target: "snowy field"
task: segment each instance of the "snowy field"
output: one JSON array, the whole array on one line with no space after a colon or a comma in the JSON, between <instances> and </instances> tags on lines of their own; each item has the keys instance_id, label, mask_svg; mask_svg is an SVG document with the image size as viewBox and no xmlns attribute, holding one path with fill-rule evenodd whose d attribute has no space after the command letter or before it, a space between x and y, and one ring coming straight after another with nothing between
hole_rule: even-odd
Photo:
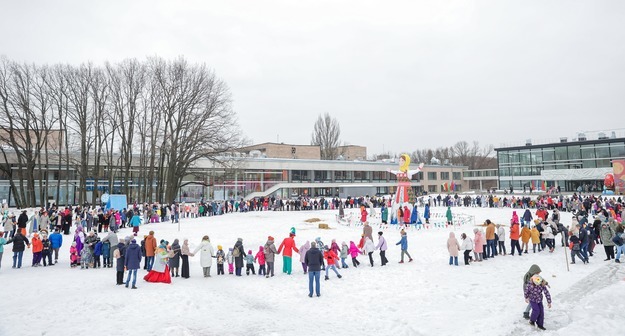
<instances>
[{"instance_id":1,"label":"snowy field","mask_svg":"<svg viewBox=\"0 0 625 336\"><path fill-rule=\"evenodd\" d=\"M467 266L449 266L446 245L449 231L472 233L472 225L453 229L412 230L408 232L409 250L415 261L399 265L399 232L393 228L383 230L389 244L387 255L390 263L383 268L379 266L379 254L374 252L376 267L369 267L366 256L360 256L361 268L340 269L342 280L331 274L329 282L321 280L321 297L308 298L308 277L303 275L298 256L294 257L294 275L282 274L282 257L276 257L276 277L267 279L259 276L216 276L216 266L211 269L212 278L202 278L198 255L190 259L191 279L172 278L172 285L143 282L144 269L139 271L138 291L115 285L115 269L69 269L70 236L65 236L58 266L29 268L32 258L30 250L25 251L23 269L11 269L11 245L6 245L0 277L3 286L1 335L309 335L531 335L537 332L521 316L526 304L522 295L522 277L532 263L538 263L551 286L553 308L546 311L544 335L614 335L622 329L625 318L625 266L604 261L603 246L597 246L590 265L576 264L567 272L564 251L558 242L556 252L499 257ZM334 211L322 211L237 213L197 219L183 219L180 232L173 223L149 224L141 227L140 236L153 229L158 239L189 238L192 252L205 234L209 235L213 246L222 245L226 251L241 236L245 250L252 249L255 254L269 235L275 236L277 247L292 226L297 228L296 246L320 236L327 245L333 240L358 242L362 228L337 225ZM475 215L478 224L488 218L507 227L512 209L453 208L454 212ZM304 221L315 217L331 225L331 230L322 230ZM563 224L570 225L572 216L562 212ZM121 229L119 236L131 235L129 229ZM437 207L432 212L444 212L445 208ZM505 239L509 253L509 237Z\"/></svg>"}]
</instances>

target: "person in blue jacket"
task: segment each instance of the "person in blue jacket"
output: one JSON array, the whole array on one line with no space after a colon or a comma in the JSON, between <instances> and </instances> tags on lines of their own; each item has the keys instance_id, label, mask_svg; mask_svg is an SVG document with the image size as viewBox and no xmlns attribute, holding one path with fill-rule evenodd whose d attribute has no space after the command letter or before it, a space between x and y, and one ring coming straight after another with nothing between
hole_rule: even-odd
<instances>
[{"instance_id":1,"label":"person in blue jacket","mask_svg":"<svg viewBox=\"0 0 625 336\"><path fill-rule=\"evenodd\" d=\"M430 212L430 208L429 204L426 204L425 206L424 213L424 217L427 225L428 223L429 225Z\"/></svg>"},{"instance_id":2,"label":"person in blue jacket","mask_svg":"<svg viewBox=\"0 0 625 336\"><path fill-rule=\"evenodd\" d=\"M58 228L56 228L54 232L49 236L50 244L51 242L51 247L54 252L54 264L57 264L58 260L58 254L63 242L63 239Z\"/></svg>"},{"instance_id":3,"label":"person in blue jacket","mask_svg":"<svg viewBox=\"0 0 625 336\"><path fill-rule=\"evenodd\" d=\"M408 245L407 238L407 233L403 229L400 231L401 235L401 240L395 245L400 245L401 249L401 261L398 263L404 263L404 254L408 256L410 262L414 261L413 260L407 250Z\"/></svg>"},{"instance_id":4,"label":"person in blue jacket","mask_svg":"<svg viewBox=\"0 0 625 336\"><path fill-rule=\"evenodd\" d=\"M128 225L133 227L133 233L136 237L139 231L139 227L141 223L141 219L139 215L136 214L132 216Z\"/></svg>"},{"instance_id":5,"label":"person in blue jacket","mask_svg":"<svg viewBox=\"0 0 625 336\"><path fill-rule=\"evenodd\" d=\"M125 287L128 288L131 277L133 275L132 289L136 289L136 283L137 271L140 267L141 261L141 251L140 246L136 243L136 239L132 239L131 243L130 243L126 249L124 259L124 266L129 271L127 279L125 283Z\"/></svg>"}]
</instances>

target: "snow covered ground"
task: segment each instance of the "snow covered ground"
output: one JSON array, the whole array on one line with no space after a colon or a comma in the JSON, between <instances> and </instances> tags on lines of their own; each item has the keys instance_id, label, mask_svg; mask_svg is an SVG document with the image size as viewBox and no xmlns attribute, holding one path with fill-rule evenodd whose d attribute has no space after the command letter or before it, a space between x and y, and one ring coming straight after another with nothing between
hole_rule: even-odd
<instances>
[{"instance_id":1,"label":"snow covered ground","mask_svg":"<svg viewBox=\"0 0 625 336\"><path fill-rule=\"evenodd\" d=\"M383 230L390 246L387 256L391 263L383 268L379 266L379 255L375 253L375 267L369 267L367 257L360 256L362 267L340 270L344 278L339 279L332 275L329 281L322 281L320 298L308 298L308 277L303 274L296 254L293 275L282 274L282 257L276 259L276 277L268 279L257 276L216 276L216 266L211 270L212 278L202 278L198 255L191 259L191 279L173 278L172 284L153 284L138 280L138 291L115 285L115 269L69 269L69 236L65 236L59 264L53 267L29 268L32 257L29 249L24 256L26 267L11 270L11 245L6 245L0 279L3 286L1 335L149 335L296 335L301 334L370 335L529 335L536 332L521 317L525 305L522 295L522 277L532 263L536 263L543 269L542 275L549 281L554 302L545 319L546 335L612 335L621 330L625 315L625 266L604 261L603 247L598 245L589 265L576 264L567 272L564 251L559 245L553 255L546 252L519 256L502 256L469 266L449 266L446 245L449 231L472 233L472 225L453 229L412 230L408 232L409 250L415 261L399 265L399 231L393 228ZM140 235L154 229L157 239L189 238L192 251L206 233L214 246L232 247L240 236L246 251L251 249L256 253L269 235L274 236L278 245L292 226L297 228L297 247L319 236L325 242L358 241L362 228L337 225L335 218L336 211L320 211L239 213L196 219L183 219L180 232L173 223L149 224L141 227ZM454 212L475 215L479 224L488 218L497 223L508 224L512 209L453 208ZM304 220L316 217L331 225L331 230L322 230ZM570 215L562 213L564 225L570 225ZM119 236L131 235L129 229L122 229ZM433 208L432 212L445 212L445 207ZM146 273L140 269L140 279ZM509 237L505 239L509 251Z\"/></svg>"}]
</instances>

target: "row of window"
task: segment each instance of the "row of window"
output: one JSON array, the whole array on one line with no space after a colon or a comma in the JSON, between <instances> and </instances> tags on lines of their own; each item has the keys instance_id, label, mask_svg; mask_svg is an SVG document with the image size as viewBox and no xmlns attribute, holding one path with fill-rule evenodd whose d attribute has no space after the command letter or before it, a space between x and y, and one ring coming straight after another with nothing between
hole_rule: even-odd
<instances>
[{"instance_id":1,"label":"row of window","mask_svg":"<svg viewBox=\"0 0 625 336\"><path fill-rule=\"evenodd\" d=\"M333 177L335 182L368 181L390 181L396 178L394 175L387 172L382 172L376 171L372 172L362 171L312 171L314 177L313 181L318 182L331 182ZM296 182L307 182L311 180L311 171L308 170L293 170L291 173L291 181ZM439 179L439 172L427 172L427 180L433 181ZM440 181L450 181L450 172L440 172ZM462 172L452 172L451 175L452 179L459 181L462 179ZM423 172L419 172L417 175L413 176L413 180L418 181L423 180Z\"/></svg>"}]
</instances>

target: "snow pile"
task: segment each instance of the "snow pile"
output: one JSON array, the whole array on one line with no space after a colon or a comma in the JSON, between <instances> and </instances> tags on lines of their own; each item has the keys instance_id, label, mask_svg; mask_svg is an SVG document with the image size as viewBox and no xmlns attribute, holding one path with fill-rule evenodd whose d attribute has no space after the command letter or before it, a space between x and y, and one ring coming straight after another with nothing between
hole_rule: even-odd
<instances>
[{"instance_id":1,"label":"snow pile","mask_svg":"<svg viewBox=\"0 0 625 336\"><path fill-rule=\"evenodd\" d=\"M622 265L604 262L603 246L597 246L595 256L588 265L576 264L567 273L564 249L560 247L558 235L556 251L499 257L469 266L453 266L449 266L446 242L450 231L472 233L473 226L446 229L412 230L408 231L408 250L414 259L412 263L398 264L401 249L394 245L401 238L395 227L382 230L389 244L388 265L380 268L379 255L375 253L375 267L370 267L366 256L359 257L362 267L341 269L342 280L331 274L329 281L322 281L320 298L308 298L308 281L299 264L299 254L294 256L293 275L282 274L282 257L276 257L276 277L268 279L251 275L238 278L228 274L216 277L216 266L211 269L212 278L202 278L198 255L190 259L191 279L173 278L172 285L137 282L138 291L115 285L115 269L69 269L69 236L65 236L58 266L30 268L32 256L29 250L24 255L25 268L11 270L11 245L6 245L0 277L7 290L3 298L3 322L0 326L0 335L94 335L117 333L131 334L198 335L285 335L325 332L342 335L528 335L535 332L521 316L526 304L522 296L522 277L534 262L542 268L542 275L549 281L554 302L553 309L546 311L545 325L548 335L571 335L585 333L614 334L625 316L624 271ZM192 251L204 235L209 235L213 246L222 245L226 251L241 236L246 253L250 248L255 254L270 235L275 237L277 247L293 225L297 230L296 242L298 247L320 236L327 245L333 240L358 243L362 228L337 225L335 218L337 211L318 211L237 213L196 219L183 219L179 233L177 224L168 223L150 224L141 226L140 237L153 229L158 239L189 238ZM488 218L507 227L512 213L512 209L452 208L454 212L475 216L478 225ZM318 229L318 222L308 223L309 218L317 218L331 226L330 230ZM570 225L571 215L562 213L564 225ZM129 229L122 229L119 237L132 234ZM447 208L435 207L431 211L444 213ZM374 223L374 237L379 228ZM139 270L140 278L147 272ZM347 214L358 210L346 209ZM510 242L506 236L508 253Z\"/></svg>"}]
</instances>

